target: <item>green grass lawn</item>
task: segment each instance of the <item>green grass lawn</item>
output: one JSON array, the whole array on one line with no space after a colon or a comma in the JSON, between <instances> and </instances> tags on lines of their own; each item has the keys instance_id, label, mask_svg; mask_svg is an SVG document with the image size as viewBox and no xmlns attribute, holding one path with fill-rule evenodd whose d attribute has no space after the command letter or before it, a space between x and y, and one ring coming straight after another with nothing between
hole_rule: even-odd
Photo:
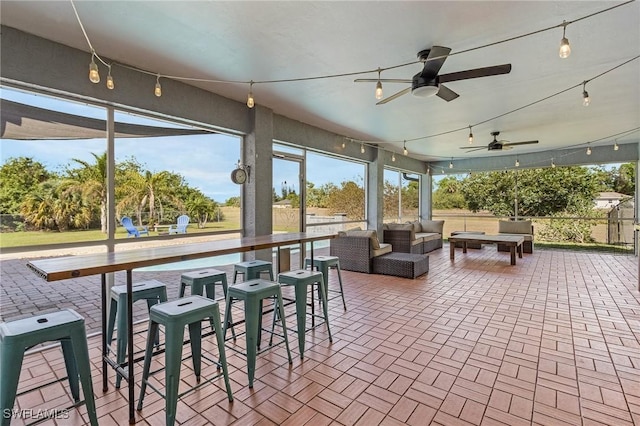
<instances>
[{"instance_id":1,"label":"green grass lawn","mask_svg":"<svg viewBox=\"0 0 640 426\"><path fill-rule=\"evenodd\" d=\"M75 230L65 232L43 231L34 231L16 232L0 233L0 248L67 243L98 241L106 240L106 235L99 230ZM239 229L238 223L224 221L222 222L209 222L203 229L199 229L196 224L190 224L187 230L188 234L194 234L233 229ZM123 227L117 227L115 235L116 239L123 239L127 238L127 234ZM151 230L150 236L160 235L152 230ZM145 238L144 234L141 238Z\"/></svg>"}]
</instances>

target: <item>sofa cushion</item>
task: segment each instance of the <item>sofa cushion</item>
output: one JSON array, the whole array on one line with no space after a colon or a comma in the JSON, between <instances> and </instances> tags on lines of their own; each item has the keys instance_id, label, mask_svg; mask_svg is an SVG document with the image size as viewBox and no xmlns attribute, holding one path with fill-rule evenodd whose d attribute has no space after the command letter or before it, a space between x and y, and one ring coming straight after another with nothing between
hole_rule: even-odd
<instances>
[{"instance_id":1,"label":"sofa cushion","mask_svg":"<svg viewBox=\"0 0 640 426\"><path fill-rule=\"evenodd\" d=\"M372 251L374 252L372 253L373 257L375 257L392 252L392 245L387 243L380 243L380 248Z\"/></svg>"},{"instance_id":2,"label":"sofa cushion","mask_svg":"<svg viewBox=\"0 0 640 426\"><path fill-rule=\"evenodd\" d=\"M499 226L498 233L521 234L532 234L532 225L531 221L499 221Z\"/></svg>"},{"instance_id":3,"label":"sofa cushion","mask_svg":"<svg viewBox=\"0 0 640 426\"><path fill-rule=\"evenodd\" d=\"M355 228L351 228L344 231L339 231L338 234L339 237L344 236L346 236L348 232L353 231L363 230L359 227L353 227Z\"/></svg>"},{"instance_id":4,"label":"sofa cushion","mask_svg":"<svg viewBox=\"0 0 640 426\"><path fill-rule=\"evenodd\" d=\"M371 242L371 246L372 250L376 250L380 249L380 243L377 234L376 230L352 230L346 232L346 236L361 237L366 237L370 238Z\"/></svg>"},{"instance_id":5,"label":"sofa cushion","mask_svg":"<svg viewBox=\"0 0 640 426\"><path fill-rule=\"evenodd\" d=\"M515 236L519 236L524 237L524 241L533 241L533 235L529 233L530 234L524 234L506 233L500 233L500 235L510 236L509 235Z\"/></svg>"},{"instance_id":6,"label":"sofa cushion","mask_svg":"<svg viewBox=\"0 0 640 426\"><path fill-rule=\"evenodd\" d=\"M443 233L444 220L423 220L421 221L422 231L424 233L438 233L442 235Z\"/></svg>"},{"instance_id":7,"label":"sofa cushion","mask_svg":"<svg viewBox=\"0 0 640 426\"><path fill-rule=\"evenodd\" d=\"M424 242L435 240L442 238L441 234L437 233L421 233L416 236L420 235L419 236L423 239Z\"/></svg>"},{"instance_id":8,"label":"sofa cushion","mask_svg":"<svg viewBox=\"0 0 640 426\"><path fill-rule=\"evenodd\" d=\"M407 222L408 224L412 224L414 229L414 233L417 233L415 234L422 232L422 227L420 221L414 221L412 222Z\"/></svg>"}]
</instances>

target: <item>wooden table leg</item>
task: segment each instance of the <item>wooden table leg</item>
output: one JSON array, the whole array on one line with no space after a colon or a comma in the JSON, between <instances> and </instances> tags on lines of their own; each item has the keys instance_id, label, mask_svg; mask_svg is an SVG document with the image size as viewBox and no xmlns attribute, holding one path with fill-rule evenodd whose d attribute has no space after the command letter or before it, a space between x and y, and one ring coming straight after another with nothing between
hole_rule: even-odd
<instances>
[{"instance_id":1,"label":"wooden table leg","mask_svg":"<svg viewBox=\"0 0 640 426\"><path fill-rule=\"evenodd\" d=\"M511 260L510 264L512 265L516 265L516 244L512 244L514 245L510 245L510 252Z\"/></svg>"},{"instance_id":2,"label":"wooden table leg","mask_svg":"<svg viewBox=\"0 0 640 426\"><path fill-rule=\"evenodd\" d=\"M467 253L467 243L465 240L463 243L463 253Z\"/></svg>"},{"instance_id":3,"label":"wooden table leg","mask_svg":"<svg viewBox=\"0 0 640 426\"><path fill-rule=\"evenodd\" d=\"M523 257L523 249L522 244L519 244L517 247L518 253L518 257L521 258Z\"/></svg>"},{"instance_id":4,"label":"wooden table leg","mask_svg":"<svg viewBox=\"0 0 640 426\"><path fill-rule=\"evenodd\" d=\"M455 256L455 243L450 241L449 243L450 245L450 259L453 260L454 260Z\"/></svg>"}]
</instances>

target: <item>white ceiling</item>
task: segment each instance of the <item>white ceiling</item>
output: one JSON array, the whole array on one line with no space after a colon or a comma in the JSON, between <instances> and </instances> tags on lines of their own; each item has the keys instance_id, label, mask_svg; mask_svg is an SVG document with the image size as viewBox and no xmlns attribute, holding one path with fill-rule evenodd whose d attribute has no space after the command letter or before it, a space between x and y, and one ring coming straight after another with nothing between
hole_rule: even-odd
<instances>
[{"instance_id":1,"label":"white ceiling","mask_svg":"<svg viewBox=\"0 0 640 426\"><path fill-rule=\"evenodd\" d=\"M465 53L460 52L570 22L621 3L608 1L517 1L503 2L481 1L302 2L134 1L75 1L78 14L98 55L163 75L239 81L293 79L373 70L416 61L416 52L437 45L451 47L452 52L439 73L512 63L511 74L447 83L460 97L448 103L438 97L416 98L408 94L382 106L375 106L374 83L353 83L354 78L374 78L377 73L326 79L253 85L256 103L266 106L277 113L360 140L379 142L387 149L401 153L404 139L412 156L425 160L501 155L485 150L467 154L458 147L467 145L468 126L474 123L475 144L489 144L491 131L501 130L500 139L515 141L538 139L541 143L516 147L505 154L541 151L595 142L591 146L638 141L638 131L619 138L615 135L640 126L640 59L631 60L640 54L640 5L637 1L571 24L565 30L573 51L567 60L557 57L562 27ZM70 1L1 1L1 23L81 50L89 50ZM239 101L246 101L249 84L189 83ZM423 67L418 63L383 72L382 78L410 78ZM586 85L593 102L589 107L582 107L582 81L594 79ZM384 83L385 97L403 89L405 85ZM510 112L574 86L580 86L516 112ZM593 78L629 60L633 61L596 79ZM423 137L459 130L442 136Z\"/></svg>"}]
</instances>

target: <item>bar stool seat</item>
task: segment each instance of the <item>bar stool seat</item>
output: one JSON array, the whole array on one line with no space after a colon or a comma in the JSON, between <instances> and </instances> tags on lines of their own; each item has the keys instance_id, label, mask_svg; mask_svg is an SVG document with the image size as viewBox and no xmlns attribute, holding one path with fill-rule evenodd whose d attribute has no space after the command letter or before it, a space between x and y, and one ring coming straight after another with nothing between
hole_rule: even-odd
<instances>
[{"instance_id":1,"label":"bar stool seat","mask_svg":"<svg viewBox=\"0 0 640 426\"><path fill-rule=\"evenodd\" d=\"M325 281L325 290L328 300L328 292L331 291L340 293L345 311L347 310L343 289L343 284L341 276L341 272L339 258L338 256L329 256L322 255L313 257L313 268L323 273ZM339 282L340 290L329 290L329 269L336 269ZM305 258L305 269L311 266L311 258Z\"/></svg>"},{"instance_id":2,"label":"bar stool seat","mask_svg":"<svg viewBox=\"0 0 640 426\"><path fill-rule=\"evenodd\" d=\"M262 324L262 301L269 298L276 299L279 312L283 331L283 337L287 351L289 364L292 363L284 318L284 313L282 295L280 285L275 282L259 279L255 279L230 286L227 294L223 335L226 339L227 326L229 323L229 315L233 299L244 300L245 321L246 351L249 387L252 388L255 374L256 359L260 345Z\"/></svg>"},{"instance_id":3,"label":"bar stool seat","mask_svg":"<svg viewBox=\"0 0 640 426\"><path fill-rule=\"evenodd\" d=\"M259 279L262 273L269 273L269 278L272 282L274 278L273 273L272 263L267 261L259 260L255 260L251 261L247 261L238 263L234 265L234 276L233 283L235 284L237 280L237 276L242 273L245 282L254 279Z\"/></svg>"},{"instance_id":4,"label":"bar stool seat","mask_svg":"<svg viewBox=\"0 0 640 426\"><path fill-rule=\"evenodd\" d=\"M278 282L283 286L294 286L295 294L297 329L300 357L302 360L304 355L306 327L307 305L307 291L309 286L311 286L311 294L313 299L313 288L316 284L319 288L318 294L320 295L323 310L323 319L326 324L330 342L332 342L331 332L329 327L327 301L323 273L316 271L300 270L296 270L278 274ZM314 327L315 313L313 300L311 305L312 309L312 327ZM272 335L276 320L276 312L274 309L274 316L272 326Z\"/></svg>"},{"instance_id":5,"label":"bar stool seat","mask_svg":"<svg viewBox=\"0 0 640 426\"><path fill-rule=\"evenodd\" d=\"M125 362L128 338L127 309L127 286L125 285L111 287L111 305L109 311L109 317L107 333L107 343L111 344L113 337L114 327L117 318L117 339L116 358L119 365ZM149 310L155 304L167 301L167 293L165 284L157 280L150 280L132 284L132 304L139 300L146 300ZM120 387L122 376L117 373L116 384L116 388ZM157 336L154 342L158 342Z\"/></svg>"},{"instance_id":6,"label":"bar stool seat","mask_svg":"<svg viewBox=\"0 0 640 426\"><path fill-rule=\"evenodd\" d=\"M228 398L231 403L233 398L229 380L218 302L199 295L195 295L169 302L160 303L151 307L148 335L145 354L141 389L137 410L142 410L144 395L148 386L165 398L166 416L166 425L173 425L175 421L178 398L191 391L222 376L224 380ZM201 321L208 318L213 320L219 355L219 361L206 359L215 363L218 369L222 368L222 373L218 374L204 382L200 383L201 376L202 346ZM165 327L165 379L166 395L164 395L149 381L151 360L154 348L154 338L157 334L160 325ZM192 362L198 385L178 395L185 325L189 328Z\"/></svg>"},{"instance_id":7,"label":"bar stool seat","mask_svg":"<svg viewBox=\"0 0 640 426\"><path fill-rule=\"evenodd\" d=\"M20 374L25 351L31 347L49 341L60 341L62 349L70 387L75 406L82 405L79 395L79 380L82 385L83 395L89 419L92 426L98 425L92 383L91 372L84 318L72 309L66 309L61 311L8 322L0 323L0 390L0 408L3 412L0 416L2 425L9 425L12 417L4 414L13 410L18 387ZM26 393L61 381L57 380L39 387L21 393Z\"/></svg>"},{"instance_id":8,"label":"bar stool seat","mask_svg":"<svg viewBox=\"0 0 640 426\"><path fill-rule=\"evenodd\" d=\"M223 300L226 299L228 285L226 272L216 269L209 269L190 271L182 273L181 278L181 284L179 294L180 298L184 297L186 287L191 287L191 295L199 295L204 296L206 289L206 295L209 299L216 300L215 295L215 285L222 285L223 295ZM230 314L230 326L235 340L235 332L233 328L233 322ZM213 330L213 322L210 320L211 326Z\"/></svg>"}]
</instances>

